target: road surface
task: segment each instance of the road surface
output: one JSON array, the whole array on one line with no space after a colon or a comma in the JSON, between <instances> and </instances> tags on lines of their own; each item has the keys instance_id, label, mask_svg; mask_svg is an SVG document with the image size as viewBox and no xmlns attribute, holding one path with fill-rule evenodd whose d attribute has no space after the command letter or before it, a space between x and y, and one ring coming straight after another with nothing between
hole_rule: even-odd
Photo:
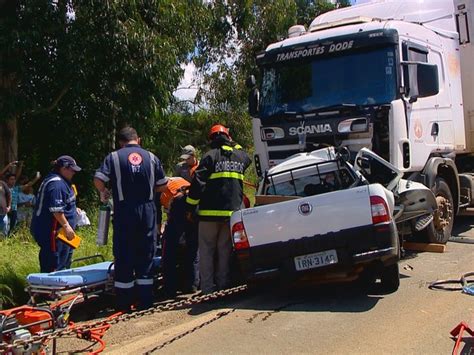
<instances>
[{"instance_id":1,"label":"road surface","mask_svg":"<svg viewBox=\"0 0 474 355\"><path fill-rule=\"evenodd\" d=\"M397 293L383 294L376 287L368 293L362 292L353 284L345 284L321 286L279 287L258 291L251 291L213 303L197 305L187 309L162 313L114 325L104 337L108 345L105 353L124 354L152 353L183 354L249 353L378 354L449 354L454 344L449 332L463 320L474 325L474 297L458 292L434 291L427 288L432 281L443 279L459 279L462 274L474 271L474 231L470 230L474 222L474 217L462 217L457 220L454 234L459 242L449 242L444 253L424 253L412 254L400 261L401 285ZM60 340L60 348L70 350L81 348L79 342ZM464 354L474 353L474 343L467 338L462 350Z\"/></svg>"}]
</instances>

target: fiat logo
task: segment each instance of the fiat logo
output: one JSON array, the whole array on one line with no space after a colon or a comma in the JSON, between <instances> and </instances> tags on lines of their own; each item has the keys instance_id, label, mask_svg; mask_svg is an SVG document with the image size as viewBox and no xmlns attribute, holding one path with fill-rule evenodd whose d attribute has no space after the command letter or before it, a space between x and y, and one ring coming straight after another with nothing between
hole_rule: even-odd
<instances>
[{"instance_id":1,"label":"fiat logo","mask_svg":"<svg viewBox=\"0 0 474 355\"><path fill-rule=\"evenodd\" d=\"M311 214L312 210L313 209L311 204L309 203L303 203L299 205L298 210L300 214L304 216L307 215Z\"/></svg>"}]
</instances>

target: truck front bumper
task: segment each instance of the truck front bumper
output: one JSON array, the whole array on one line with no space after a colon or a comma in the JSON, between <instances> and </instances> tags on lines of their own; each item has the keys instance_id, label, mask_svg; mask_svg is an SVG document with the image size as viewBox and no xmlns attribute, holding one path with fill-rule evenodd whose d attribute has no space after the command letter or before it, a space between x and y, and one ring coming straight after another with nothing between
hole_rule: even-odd
<instances>
[{"instance_id":1,"label":"truck front bumper","mask_svg":"<svg viewBox=\"0 0 474 355\"><path fill-rule=\"evenodd\" d=\"M375 266L383 267L396 263L399 259L399 240L395 224L391 223L360 227L324 235L318 235L251 247L250 249L236 251L237 260L241 271L245 279L249 280L264 279L277 277L294 278L311 274L340 275L356 274L368 267ZM335 250L337 254L338 263L320 267L312 268L308 270L297 271L295 264L295 257L321 252Z\"/></svg>"}]
</instances>

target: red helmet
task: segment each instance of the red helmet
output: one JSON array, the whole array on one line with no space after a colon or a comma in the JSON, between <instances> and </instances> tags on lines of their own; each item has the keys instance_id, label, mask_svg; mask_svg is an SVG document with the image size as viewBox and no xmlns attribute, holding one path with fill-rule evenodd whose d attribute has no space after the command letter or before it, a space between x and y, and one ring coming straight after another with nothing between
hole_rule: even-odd
<instances>
[{"instance_id":1,"label":"red helmet","mask_svg":"<svg viewBox=\"0 0 474 355\"><path fill-rule=\"evenodd\" d=\"M209 139L212 139L214 135L220 133L225 135L229 138L230 138L229 131L229 129L224 126L220 124L215 124L217 125L213 125L210 130L208 136Z\"/></svg>"}]
</instances>

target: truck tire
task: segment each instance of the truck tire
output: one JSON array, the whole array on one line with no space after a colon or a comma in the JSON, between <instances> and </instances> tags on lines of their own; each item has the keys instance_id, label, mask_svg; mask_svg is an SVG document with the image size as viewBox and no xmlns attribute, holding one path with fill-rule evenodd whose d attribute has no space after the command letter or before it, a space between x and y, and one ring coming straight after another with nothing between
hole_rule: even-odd
<instances>
[{"instance_id":1,"label":"truck tire","mask_svg":"<svg viewBox=\"0 0 474 355\"><path fill-rule=\"evenodd\" d=\"M384 267L382 271L380 276L382 289L386 292L394 292L398 290L400 283L400 279L398 263L396 263L389 266Z\"/></svg>"},{"instance_id":2,"label":"truck tire","mask_svg":"<svg viewBox=\"0 0 474 355\"><path fill-rule=\"evenodd\" d=\"M448 185L444 179L437 177L432 190L436 198L438 209L434 214L433 222L429 225L421 232L427 242L434 243L446 244L451 235L454 221L454 204L452 195Z\"/></svg>"}]
</instances>

